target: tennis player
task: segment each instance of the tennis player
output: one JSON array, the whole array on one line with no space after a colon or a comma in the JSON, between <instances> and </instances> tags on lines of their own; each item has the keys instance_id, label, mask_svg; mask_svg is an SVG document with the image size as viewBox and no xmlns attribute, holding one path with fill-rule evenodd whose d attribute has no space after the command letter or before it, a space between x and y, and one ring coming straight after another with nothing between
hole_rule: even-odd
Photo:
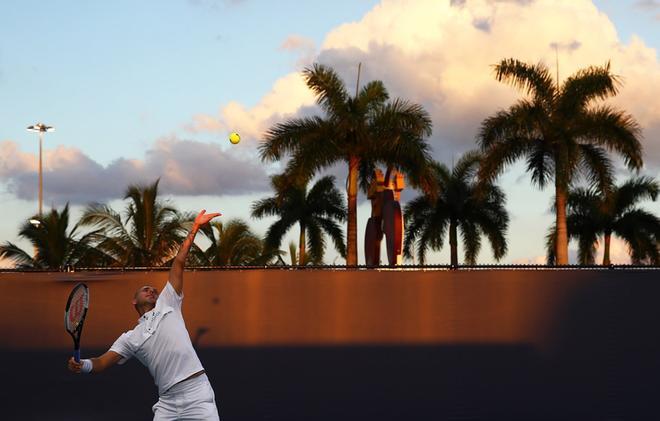
<instances>
[{"instance_id":1,"label":"tennis player","mask_svg":"<svg viewBox=\"0 0 660 421\"><path fill-rule=\"evenodd\" d=\"M219 420L214 392L191 342L181 313L184 264L198 229L220 214L216 213L206 214L203 209L196 217L191 231L182 244L169 273L169 279L160 294L152 286L142 286L134 295L133 304L140 316L136 327L120 336L106 353L96 358L84 359L77 363L72 357L68 362L68 369L76 373L98 373L116 364L122 364L131 357L135 357L148 368L158 388L159 400L153 407L154 421L187 420Z\"/></svg>"}]
</instances>

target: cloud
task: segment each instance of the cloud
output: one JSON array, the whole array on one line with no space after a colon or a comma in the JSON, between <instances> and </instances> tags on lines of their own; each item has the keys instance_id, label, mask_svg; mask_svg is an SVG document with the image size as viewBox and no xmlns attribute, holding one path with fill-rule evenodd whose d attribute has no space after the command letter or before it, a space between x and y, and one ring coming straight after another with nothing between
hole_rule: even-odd
<instances>
[{"instance_id":1,"label":"cloud","mask_svg":"<svg viewBox=\"0 0 660 421\"><path fill-rule=\"evenodd\" d=\"M610 243L610 259L612 264L630 264L631 262L630 256L628 251L628 247L625 242L621 239L617 237L613 236ZM602 241L597 246L596 259L596 263L602 263L604 251Z\"/></svg>"},{"instance_id":2,"label":"cloud","mask_svg":"<svg viewBox=\"0 0 660 421\"><path fill-rule=\"evenodd\" d=\"M297 57L295 64L295 68L299 69L309 65L312 63L316 54L316 46L314 40L295 34L286 38L284 42L280 45L280 50L296 53Z\"/></svg>"},{"instance_id":3,"label":"cloud","mask_svg":"<svg viewBox=\"0 0 660 421\"><path fill-rule=\"evenodd\" d=\"M630 264L631 262L627 244L621 239L615 236L612 236L610 244L610 260L612 264ZM539 255L529 258L521 258L513 260L511 264L537 264L542 265L546 264L546 255ZM595 264L602 264L604 252L602 237L599 242L596 243ZM577 250L571 247L569 250L569 260L570 264L577 264Z\"/></svg>"},{"instance_id":4,"label":"cloud","mask_svg":"<svg viewBox=\"0 0 660 421\"><path fill-rule=\"evenodd\" d=\"M660 1L658 0L639 0L635 2L634 6L637 8L649 11L654 11L660 9Z\"/></svg>"},{"instance_id":5,"label":"cloud","mask_svg":"<svg viewBox=\"0 0 660 421\"><path fill-rule=\"evenodd\" d=\"M207 114L198 114L193 117L193 121L183 127L190 133L223 133L233 131L238 131L246 142L257 142L262 136L264 131L268 129L274 123L293 116L300 112L305 108L314 104L314 97L305 84L301 74L297 72L287 75L277 80L269 92L262 97L258 104L249 109L237 102L233 101L222 107L216 116Z\"/></svg>"},{"instance_id":6,"label":"cloud","mask_svg":"<svg viewBox=\"0 0 660 421\"><path fill-rule=\"evenodd\" d=\"M11 269L15 268L15 264L14 264L13 260L0 257L0 269Z\"/></svg>"},{"instance_id":7,"label":"cloud","mask_svg":"<svg viewBox=\"0 0 660 421\"><path fill-rule=\"evenodd\" d=\"M544 255L540 255L535 257L527 258L522 258L516 259L511 262L511 264L516 265L545 265L546 263L546 256Z\"/></svg>"},{"instance_id":8,"label":"cloud","mask_svg":"<svg viewBox=\"0 0 660 421\"><path fill-rule=\"evenodd\" d=\"M187 0L189 4L193 6L198 7L209 9L215 11L219 10L221 6L228 7L235 6L245 2L247 0Z\"/></svg>"},{"instance_id":9,"label":"cloud","mask_svg":"<svg viewBox=\"0 0 660 421\"><path fill-rule=\"evenodd\" d=\"M240 156L238 152L231 149L224 150L217 144L167 137L158 140L147 150L144 159L118 159L106 166L97 163L77 148L59 146L52 150L46 150L44 158L44 197L46 203L53 202L59 204L66 202L81 203L120 198L129 184L153 182L157 178L161 179L160 185L162 193L177 195L228 195L268 191L268 178L262 166L258 165L255 160ZM0 181L5 183L9 192L22 199L33 200L37 194L37 156L22 152L13 141L2 141L0 145Z\"/></svg>"},{"instance_id":10,"label":"cloud","mask_svg":"<svg viewBox=\"0 0 660 421\"><path fill-rule=\"evenodd\" d=\"M582 68L611 61L613 72L621 76L624 83L619 95L610 102L631 113L643 127L647 166L660 168L660 74L657 52L636 36L626 45L619 39L613 22L589 0L545 0L523 1L457 0L451 2L432 0L388 0L380 3L358 21L340 25L328 33L315 60L335 67L351 91L355 83L358 63L363 63L361 82L377 79L383 80L393 97L400 97L422 104L433 117L434 133L430 140L436 158L447 163L457 154L476 147L475 137L482 119L507 106L523 95L511 87L495 81L491 66L508 56L532 63L545 62L555 74L555 45L559 54L559 72L562 79ZM188 127L193 131L220 131L237 126L257 141L272 123L310 110L313 99L297 71L281 78L256 106L247 108L237 102L223 105L216 115L199 114ZM305 43L290 37L284 44L288 48L297 48Z\"/></svg>"}]
</instances>

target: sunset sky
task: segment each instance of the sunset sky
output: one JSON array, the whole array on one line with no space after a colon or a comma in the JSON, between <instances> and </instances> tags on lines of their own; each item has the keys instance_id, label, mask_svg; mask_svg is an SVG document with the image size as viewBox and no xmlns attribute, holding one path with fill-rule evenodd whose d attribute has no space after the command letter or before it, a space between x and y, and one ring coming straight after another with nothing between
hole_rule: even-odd
<instances>
[{"instance_id":1,"label":"sunset sky","mask_svg":"<svg viewBox=\"0 0 660 421\"><path fill-rule=\"evenodd\" d=\"M18 226L37 211L38 136L24 128L39 121L56 127L56 132L45 134L44 179L44 210L70 202L75 221L88 201L107 202L118 210L124 208L121 198L128 183L147 183L161 177L161 193L181 210L220 210L226 219L244 218L262 235L272 220L249 220L251 202L270 194L267 177L281 169L281 164L262 164L256 152L264 130L274 123L298 115L318 112L299 72L315 61L333 66L353 90L359 61L363 67L361 82L382 79L392 95L422 104L433 118L433 134L429 140L436 160L451 165L463 152L476 148L475 137L481 120L521 98L521 92L494 80L491 65L508 56L532 63L543 61L555 72L555 44L558 48L560 80L581 68L611 62L612 70L624 81L619 95L610 102L632 114L643 128L645 166L640 174L660 178L660 0L339 0L332 1L194 0L88 2L76 1L3 1L0 23L0 241L13 241L29 250L29 245L17 238ZM509 251L502 263L543 262L545 234L554 217L549 210L553 190L537 191L520 165L514 165L498 181L506 193L511 222L508 235ZM359 262L364 262L361 241L370 209L362 194L359 209ZM613 262L629 263L623 245L614 241ZM494 263L489 245L484 239L479 263ZM428 263L448 263L448 247L430 257ZM338 186L343 187L347 168L340 166L328 172L338 176ZM241 133L242 142L233 147L226 138L231 130ZM644 207L660 216L660 202L646 202ZM326 263L344 263L329 248ZM298 237L297 229L288 236L282 248ZM419 194L412 190L405 193L403 202ZM622 169L619 180L628 178Z\"/></svg>"}]
</instances>

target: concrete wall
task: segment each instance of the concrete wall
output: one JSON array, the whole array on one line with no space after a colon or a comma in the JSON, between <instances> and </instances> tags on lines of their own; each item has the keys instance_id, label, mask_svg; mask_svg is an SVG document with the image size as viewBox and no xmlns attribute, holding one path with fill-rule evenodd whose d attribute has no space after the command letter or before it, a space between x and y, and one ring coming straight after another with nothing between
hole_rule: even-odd
<instances>
[{"instance_id":1,"label":"concrete wall","mask_svg":"<svg viewBox=\"0 0 660 421\"><path fill-rule=\"evenodd\" d=\"M191 336L200 347L240 346L307 345L513 343L530 344L543 349L551 348L566 327L561 325L570 314L575 301L592 293L611 302L609 312L634 304L623 301L630 292L653 294L658 291L657 279L660 271L562 271L558 270L408 271L254 270L230 271L192 271L185 274L184 316ZM76 282L86 282L90 288L90 307L83 334L83 347L100 348L110 344L119 334L135 325L138 316L131 304L133 292L145 283L161 288L167 280L167 272L114 272L43 273L0 273L0 347L18 349L63 348L70 346L70 339L63 329L63 310L70 290ZM587 300L581 304L584 312L593 311L603 303Z\"/></svg>"},{"instance_id":2,"label":"concrete wall","mask_svg":"<svg viewBox=\"0 0 660 421\"><path fill-rule=\"evenodd\" d=\"M341 420L461 419L465 420L660 419L656 396L660 388L660 270L549 270L419 271L239 270L186 272L184 311L187 325L219 399L221 418L235 420ZM76 376L67 372L64 364L71 351L71 340L63 327L63 311L68 294L75 282L84 281L90 286L91 304L82 342L84 357L103 352L121 332L134 326L137 315L130 303L133 292L144 283L162 287L168 272L87 272L79 273L0 273L0 376L0 400L6 419L94 420L149 420L151 404L157 399L148 372L135 361L97 376ZM76 399L75 412L70 401Z\"/></svg>"}]
</instances>

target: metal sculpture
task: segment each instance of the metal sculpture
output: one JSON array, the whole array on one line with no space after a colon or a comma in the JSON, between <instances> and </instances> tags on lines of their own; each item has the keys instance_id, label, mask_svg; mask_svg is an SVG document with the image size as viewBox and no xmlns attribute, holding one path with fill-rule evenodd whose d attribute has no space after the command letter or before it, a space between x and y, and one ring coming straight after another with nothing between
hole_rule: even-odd
<instances>
[{"instance_id":1,"label":"metal sculpture","mask_svg":"<svg viewBox=\"0 0 660 421\"><path fill-rule=\"evenodd\" d=\"M367 196L371 202L372 208L371 216L368 220L365 235L365 260L367 266L380 266L380 246L385 235L388 260L390 266L402 264L403 232L403 217L399 201L401 192L405 186L403 175L396 171L389 171L384 177L382 171L376 169Z\"/></svg>"}]
</instances>

